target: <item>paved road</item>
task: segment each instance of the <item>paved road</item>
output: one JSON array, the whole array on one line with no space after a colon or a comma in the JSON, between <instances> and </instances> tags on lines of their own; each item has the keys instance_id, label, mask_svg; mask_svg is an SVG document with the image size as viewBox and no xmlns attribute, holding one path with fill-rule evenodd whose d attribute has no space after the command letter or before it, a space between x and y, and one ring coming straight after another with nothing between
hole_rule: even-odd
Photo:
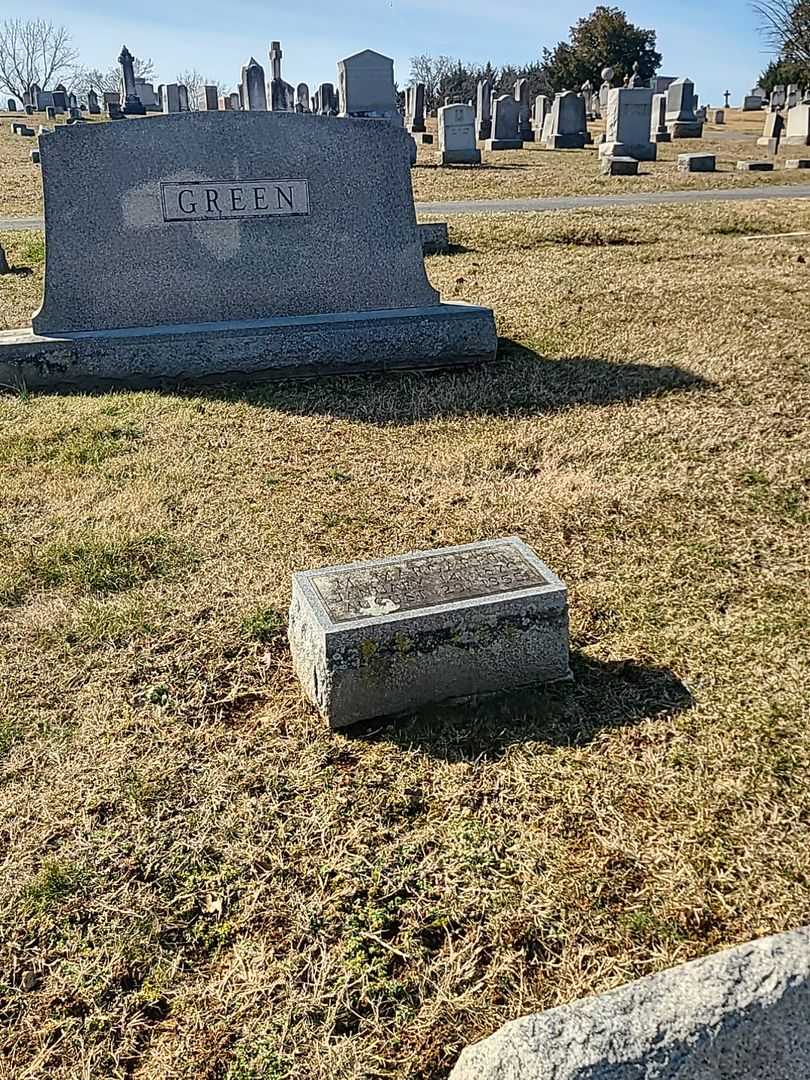
<instances>
[{"instance_id":1,"label":"paved road","mask_svg":"<svg viewBox=\"0 0 810 1080\"><path fill-rule=\"evenodd\" d=\"M810 198L810 185L763 185L750 188L703 190L689 190L596 196L577 196L546 198L468 200L416 203L417 214L452 215L475 213L493 213L526 212L640 205L725 201L744 201L760 199ZM0 217L0 231L14 231L42 229L45 223L41 217Z\"/></svg>"},{"instance_id":2,"label":"paved road","mask_svg":"<svg viewBox=\"0 0 810 1080\"><path fill-rule=\"evenodd\" d=\"M797 185L762 186L749 188L702 190L685 190L669 192L653 192L619 195L589 196L576 196L553 198L535 198L500 200L476 200L426 203L416 203L417 214L446 215L473 213L492 213L521 212L659 204L792 198L810 198L810 185Z\"/></svg>"},{"instance_id":3,"label":"paved road","mask_svg":"<svg viewBox=\"0 0 810 1080\"><path fill-rule=\"evenodd\" d=\"M0 230L11 231L36 230L44 228L44 219L41 217L0 217Z\"/></svg>"}]
</instances>

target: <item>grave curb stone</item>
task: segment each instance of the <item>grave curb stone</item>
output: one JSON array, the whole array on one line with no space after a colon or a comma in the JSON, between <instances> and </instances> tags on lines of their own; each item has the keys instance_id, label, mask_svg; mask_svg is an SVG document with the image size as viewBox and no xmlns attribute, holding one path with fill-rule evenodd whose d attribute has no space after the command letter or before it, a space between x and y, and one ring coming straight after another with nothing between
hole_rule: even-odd
<instances>
[{"instance_id":1,"label":"grave curb stone","mask_svg":"<svg viewBox=\"0 0 810 1080\"><path fill-rule=\"evenodd\" d=\"M395 715L441 701L570 679L567 592L564 585L517 536L507 538L368 562L295 573L289 619L289 638L295 669L306 694L334 729L384 715ZM423 588L418 575L429 565L441 580L432 599L429 585ZM476 574L487 584L470 585ZM475 570L476 559L485 564Z\"/></svg>"},{"instance_id":2,"label":"grave curb stone","mask_svg":"<svg viewBox=\"0 0 810 1080\"><path fill-rule=\"evenodd\" d=\"M784 169L789 171L810 169L810 158L800 158L798 159L789 159L785 161Z\"/></svg>"},{"instance_id":3,"label":"grave curb stone","mask_svg":"<svg viewBox=\"0 0 810 1080\"><path fill-rule=\"evenodd\" d=\"M774 171L774 162L757 160L738 160L736 167L736 171L747 172L767 172Z\"/></svg>"},{"instance_id":4,"label":"grave curb stone","mask_svg":"<svg viewBox=\"0 0 810 1080\"><path fill-rule=\"evenodd\" d=\"M463 1050L449 1080L584 1080L640 1080L647 1076L664 1080L803 1080L810 1073L810 926L719 952L640 979L603 994L512 1021L482 1041Z\"/></svg>"}]
</instances>

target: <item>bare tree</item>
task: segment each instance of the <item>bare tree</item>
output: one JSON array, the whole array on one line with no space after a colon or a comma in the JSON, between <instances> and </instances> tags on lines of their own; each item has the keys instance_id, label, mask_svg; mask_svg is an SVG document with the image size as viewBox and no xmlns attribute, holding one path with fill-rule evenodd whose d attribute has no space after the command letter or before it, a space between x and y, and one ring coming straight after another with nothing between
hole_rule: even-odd
<instances>
[{"instance_id":1,"label":"bare tree","mask_svg":"<svg viewBox=\"0 0 810 1080\"><path fill-rule=\"evenodd\" d=\"M425 87L425 108L429 111L434 110L441 102L439 98L442 86L449 78L458 61L446 56L433 57L425 55L410 58L411 69L410 74L411 83L423 83Z\"/></svg>"},{"instance_id":2,"label":"bare tree","mask_svg":"<svg viewBox=\"0 0 810 1080\"><path fill-rule=\"evenodd\" d=\"M91 88L99 93L110 92L122 92L122 73L120 67L116 66L105 72L95 69L77 69L68 85L73 92L80 96L84 97ZM147 81L154 78L154 62L150 59L145 60L134 57L134 73L136 77L141 78Z\"/></svg>"},{"instance_id":3,"label":"bare tree","mask_svg":"<svg viewBox=\"0 0 810 1080\"><path fill-rule=\"evenodd\" d=\"M760 19L760 29L768 42L777 54L786 61L810 67L810 0L754 0L751 6Z\"/></svg>"},{"instance_id":4,"label":"bare tree","mask_svg":"<svg viewBox=\"0 0 810 1080\"><path fill-rule=\"evenodd\" d=\"M225 86L214 79L205 77L195 69L179 73L176 78L176 82L187 87L190 111L203 111L205 106L205 99L204 86L209 85L216 85L218 89L218 95L225 92Z\"/></svg>"},{"instance_id":5,"label":"bare tree","mask_svg":"<svg viewBox=\"0 0 810 1080\"><path fill-rule=\"evenodd\" d=\"M36 83L43 90L63 76L68 78L75 65L78 53L72 48L69 31L63 26L58 26L41 19L24 21L20 19L8 19L0 23L0 86L22 100Z\"/></svg>"}]
</instances>

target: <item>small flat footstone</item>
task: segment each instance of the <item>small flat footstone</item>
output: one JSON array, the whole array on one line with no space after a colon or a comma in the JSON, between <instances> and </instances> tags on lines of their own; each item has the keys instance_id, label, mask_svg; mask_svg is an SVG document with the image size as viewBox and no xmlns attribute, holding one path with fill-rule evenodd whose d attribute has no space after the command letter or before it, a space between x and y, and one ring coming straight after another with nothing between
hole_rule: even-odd
<instances>
[{"instance_id":1,"label":"small flat footstone","mask_svg":"<svg viewBox=\"0 0 810 1080\"><path fill-rule=\"evenodd\" d=\"M293 574L289 637L296 672L306 694L334 729L384 715L393 715L445 700L570 679L567 588L524 542L514 537Z\"/></svg>"},{"instance_id":2,"label":"small flat footstone","mask_svg":"<svg viewBox=\"0 0 810 1080\"><path fill-rule=\"evenodd\" d=\"M810 169L810 158L801 158L797 159L789 159L785 161L785 170L797 170Z\"/></svg>"},{"instance_id":3,"label":"small flat footstone","mask_svg":"<svg viewBox=\"0 0 810 1080\"><path fill-rule=\"evenodd\" d=\"M678 156L677 167L678 171L694 173L695 172L716 172L716 156L712 154L682 154Z\"/></svg>"},{"instance_id":4,"label":"small flat footstone","mask_svg":"<svg viewBox=\"0 0 810 1080\"><path fill-rule=\"evenodd\" d=\"M449 252L449 245L448 222L433 222L431 223L419 223L418 228L423 254L436 254Z\"/></svg>"},{"instance_id":5,"label":"small flat footstone","mask_svg":"<svg viewBox=\"0 0 810 1080\"><path fill-rule=\"evenodd\" d=\"M600 162L600 172L605 175L614 176L634 176L638 175L639 161L635 158L623 156L613 156L608 154L601 157Z\"/></svg>"},{"instance_id":6,"label":"small flat footstone","mask_svg":"<svg viewBox=\"0 0 810 1080\"><path fill-rule=\"evenodd\" d=\"M773 162L765 161L746 161L742 160L737 162L737 171L762 172L774 171L774 166Z\"/></svg>"}]
</instances>

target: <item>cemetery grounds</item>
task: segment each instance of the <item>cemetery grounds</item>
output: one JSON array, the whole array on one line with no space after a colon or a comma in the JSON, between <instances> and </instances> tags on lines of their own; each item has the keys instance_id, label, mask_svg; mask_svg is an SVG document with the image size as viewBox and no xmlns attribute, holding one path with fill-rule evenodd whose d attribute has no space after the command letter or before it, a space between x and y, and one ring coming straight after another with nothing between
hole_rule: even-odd
<instances>
[{"instance_id":1,"label":"cemetery grounds","mask_svg":"<svg viewBox=\"0 0 810 1080\"><path fill-rule=\"evenodd\" d=\"M444 296L493 306L502 343L498 362L484 369L96 395L3 393L0 399L0 1076L365 1080L446 1077L461 1048L512 1018L607 989L699 955L810 921L807 664L809 238L766 235L810 231L810 202L766 199L757 202L451 217L452 253L427 259L429 277ZM333 735L300 696L284 638L290 576L293 570L518 533L569 584L575 681L570 687L439 709L418 718ZM15 273L0 279L0 326L22 325L38 303L44 254L41 233L0 233ZM548 185L497 194L566 194L576 160L582 185L597 184L594 152L541 163ZM469 197L487 174L415 169L417 198ZM29 204L1 212L38 213L33 169Z\"/></svg>"}]
</instances>

